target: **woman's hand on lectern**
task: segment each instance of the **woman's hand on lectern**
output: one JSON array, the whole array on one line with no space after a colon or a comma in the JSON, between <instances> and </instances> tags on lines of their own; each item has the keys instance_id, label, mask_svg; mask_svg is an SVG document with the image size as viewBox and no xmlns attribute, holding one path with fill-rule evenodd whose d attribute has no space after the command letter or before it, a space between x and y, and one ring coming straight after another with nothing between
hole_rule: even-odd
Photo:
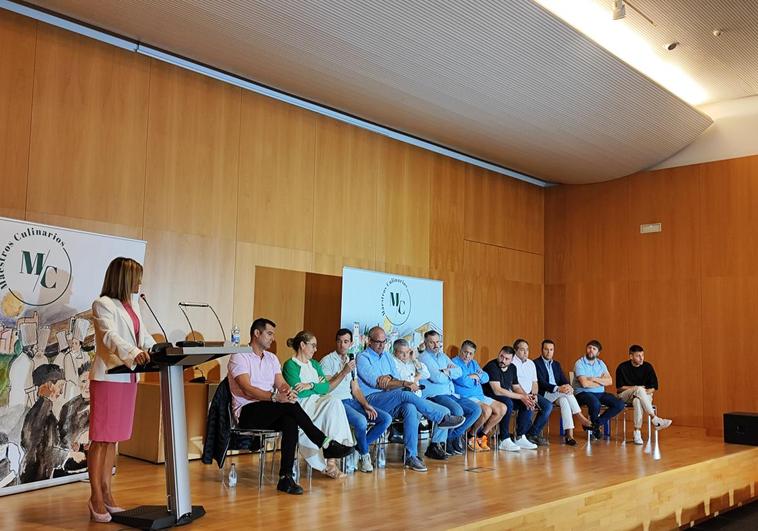
<instances>
[{"instance_id":1,"label":"woman's hand on lectern","mask_svg":"<svg viewBox=\"0 0 758 531\"><path fill-rule=\"evenodd\" d=\"M135 362L141 365L143 365L149 362L150 360L150 356L147 352L143 351L139 351L139 352L135 357Z\"/></svg>"}]
</instances>

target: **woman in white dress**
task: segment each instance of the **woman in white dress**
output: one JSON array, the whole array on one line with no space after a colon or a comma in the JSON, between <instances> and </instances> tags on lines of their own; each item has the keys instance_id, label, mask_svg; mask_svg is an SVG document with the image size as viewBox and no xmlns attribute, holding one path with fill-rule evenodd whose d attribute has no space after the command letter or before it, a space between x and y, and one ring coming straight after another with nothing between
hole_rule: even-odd
<instances>
[{"instance_id":1,"label":"woman in white dress","mask_svg":"<svg viewBox=\"0 0 758 531\"><path fill-rule=\"evenodd\" d=\"M300 331L296 336L287 340L287 345L295 351L295 356L284 363L282 373L285 380L298 394L298 401L315 425L331 439L346 446L354 446L354 440L343 404L340 399L329 394L329 382L325 377L321 366L313 357L317 349L317 340L311 332ZM344 477L337 464L337 459L324 459L322 451L300 432L299 441L300 451L311 467L335 479Z\"/></svg>"}]
</instances>

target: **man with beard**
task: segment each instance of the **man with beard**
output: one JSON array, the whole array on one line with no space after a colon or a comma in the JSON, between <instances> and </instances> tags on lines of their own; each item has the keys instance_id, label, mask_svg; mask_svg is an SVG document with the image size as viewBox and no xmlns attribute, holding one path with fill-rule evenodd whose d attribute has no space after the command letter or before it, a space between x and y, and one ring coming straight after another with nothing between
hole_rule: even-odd
<instances>
[{"instance_id":1,"label":"man with beard","mask_svg":"<svg viewBox=\"0 0 758 531\"><path fill-rule=\"evenodd\" d=\"M599 341L593 339L586 344L586 354L575 363L573 385L577 402L588 407L590 420L594 424L593 435L599 439L601 435L599 426L603 425L607 426L609 421L623 410L624 402L611 393L605 392L605 386L612 386L612 379L604 362L598 358L602 347ZM601 406L606 406L606 410L603 414L599 415Z\"/></svg>"}]
</instances>

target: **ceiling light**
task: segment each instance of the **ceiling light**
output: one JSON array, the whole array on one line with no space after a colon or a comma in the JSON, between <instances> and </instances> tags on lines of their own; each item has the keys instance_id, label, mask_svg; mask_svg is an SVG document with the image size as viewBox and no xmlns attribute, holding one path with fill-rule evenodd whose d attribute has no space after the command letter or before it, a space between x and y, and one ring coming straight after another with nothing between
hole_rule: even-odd
<instances>
[{"instance_id":1,"label":"ceiling light","mask_svg":"<svg viewBox=\"0 0 758 531\"><path fill-rule=\"evenodd\" d=\"M679 46L680 43L676 41L672 41L674 42L667 43L664 47L666 50L671 51L672 51Z\"/></svg>"},{"instance_id":2,"label":"ceiling light","mask_svg":"<svg viewBox=\"0 0 758 531\"><path fill-rule=\"evenodd\" d=\"M608 4L601 5L592 0L576 0L569 2L562 0L536 0L534 1L564 21L637 70L679 97L691 105L697 105L707 101L709 95L701 85L678 65L666 59L659 43L648 42L629 25L615 23L608 15Z\"/></svg>"},{"instance_id":3,"label":"ceiling light","mask_svg":"<svg viewBox=\"0 0 758 531\"><path fill-rule=\"evenodd\" d=\"M613 0L613 20L618 20L623 19L626 15L625 3L624 0Z\"/></svg>"}]
</instances>

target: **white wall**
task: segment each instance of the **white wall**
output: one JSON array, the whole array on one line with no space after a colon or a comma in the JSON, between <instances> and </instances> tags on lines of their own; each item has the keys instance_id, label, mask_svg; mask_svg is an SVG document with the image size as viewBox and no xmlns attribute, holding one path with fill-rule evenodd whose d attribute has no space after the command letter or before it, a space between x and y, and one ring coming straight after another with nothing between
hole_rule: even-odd
<instances>
[{"instance_id":1,"label":"white wall","mask_svg":"<svg viewBox=\"0 0 758 531\"><path fill-rule=\"evenodd\" d=\"M698 107L702 112L710 116L715 121L704 133L689 145L668 159L650 169L659 169L754 155L758 154L758 95L745 98L714 103Z\"/></svg>"}]
</instances>

